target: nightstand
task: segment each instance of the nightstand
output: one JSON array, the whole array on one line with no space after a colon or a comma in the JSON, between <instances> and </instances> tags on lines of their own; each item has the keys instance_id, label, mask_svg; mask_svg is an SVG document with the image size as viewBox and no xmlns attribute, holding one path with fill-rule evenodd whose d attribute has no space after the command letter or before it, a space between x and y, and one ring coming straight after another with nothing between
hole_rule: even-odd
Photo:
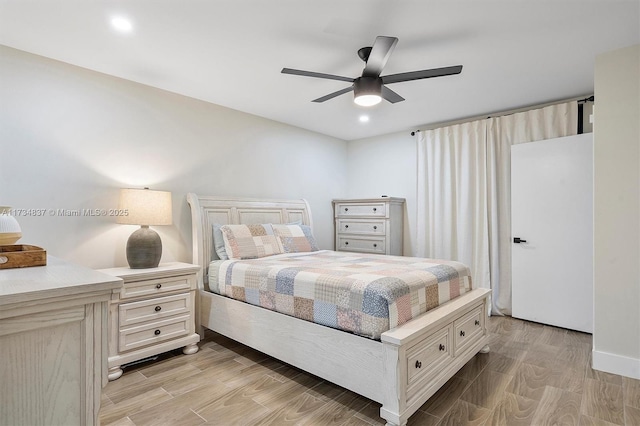
<instances>
[{"instance_id":1,"label":"nightstand","mask_svg":"<svg viewBox=\"0 0 640 426\"><path fill-rule=\"evenodd\" d=\"M367 199L351 199L333 200L335 227L335 251L343 251L392 255L403 255L403 232L404 198L382 197Z\"/></svg>"},{"instance_id":2,"label":"nightstand","mask_svg":"<svg viewBox=\"0 0 640 426\"><path fill-rule=\"evenodd\" d=\"M115 380L122 375L122 365L136 361L171 350L183 347L183 354L195 354L198 350L199 335L195 333L195 301L197 285L196 274L201 268L197 265L175 262L162 264L155 268L144 269L114 268L99 270L103 273L120 278L124 281L122 289L112 297L109 306L109 323L108 380Z\"/></svg>"}]
</instances>

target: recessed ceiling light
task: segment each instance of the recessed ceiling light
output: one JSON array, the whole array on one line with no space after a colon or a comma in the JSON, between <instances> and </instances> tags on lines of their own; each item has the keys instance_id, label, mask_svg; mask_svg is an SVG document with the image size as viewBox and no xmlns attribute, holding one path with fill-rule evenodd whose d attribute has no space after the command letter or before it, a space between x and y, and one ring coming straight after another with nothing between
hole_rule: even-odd
<instances>
[{"instance_id":1,"label":"recessed ceiling light","mask_svg":"<svg viewBox=\"0 0 640 426\"><path fill-rule=\"evenodd\" d=\"M364 123L369 122L369 118L370 119L368 115L362 115L359 117L359 121Z\"/></svg>"},{"instance_id":2,"label":"recessed ceiling light","mask_svg":"<svg viewBox=\"0 0 640 426\"><path fill-rule=\"evenodd\" d=\"M116 16L111 19L111 24L113 28L119 32L124 33L129 33L132 31L133 27L132 22L127 18L120 16Z\"/></svg>"}]
</instances>

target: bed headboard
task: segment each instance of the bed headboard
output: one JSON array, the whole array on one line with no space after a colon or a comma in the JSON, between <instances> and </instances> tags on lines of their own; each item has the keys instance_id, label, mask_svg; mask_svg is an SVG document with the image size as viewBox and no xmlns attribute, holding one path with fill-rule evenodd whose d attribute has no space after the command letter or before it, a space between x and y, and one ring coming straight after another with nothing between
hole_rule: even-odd
<instances>
[{"instance_id":1,"label":"bed headboard","mask_svg":"<svg viewBox=\"0 0 640 426\"><path fill-rule=\"evenodd\" d=\"M193 254L192 262L201 266L204 280L208 278L208 266L211 260L219 259L213 247L213 224L251 224L274 223L279 224L297 222L312 226L311 212L307 201L303 199L295 200L274 200L250 198L242 198L211 196L203 196L188 192L187 199L191 209L192 222Z\"/></svg>"}]
</instances>

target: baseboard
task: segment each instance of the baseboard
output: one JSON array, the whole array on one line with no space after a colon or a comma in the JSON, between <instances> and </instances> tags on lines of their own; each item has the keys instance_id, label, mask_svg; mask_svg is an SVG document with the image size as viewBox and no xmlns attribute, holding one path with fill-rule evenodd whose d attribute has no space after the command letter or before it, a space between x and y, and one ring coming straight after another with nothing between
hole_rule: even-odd
<instances>
[{"instance_id":1,"label":"baseboard","mask_svg":"<svg viewBox=\"0 0 640 426\"><path fill-rule=\"evenodd\" d=\"M593 360L592 367L593 369L632 378L636 379L640 379L640 359L632 358L614 354L603 352L593 350L592 355Z\"/></svg>"}]
</instances>

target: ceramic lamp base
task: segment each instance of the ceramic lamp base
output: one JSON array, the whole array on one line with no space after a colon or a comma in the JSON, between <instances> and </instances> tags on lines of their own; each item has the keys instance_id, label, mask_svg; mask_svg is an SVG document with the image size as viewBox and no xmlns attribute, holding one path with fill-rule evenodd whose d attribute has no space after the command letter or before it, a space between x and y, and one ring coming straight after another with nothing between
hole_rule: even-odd
<instances>
[{"instance_id":1,"label":"ceramic lamp base","mask_svg":"<svg viewBox=\"0 0 640 426\"><path fill-rule=\"evenodd\" d=\"M159 235L147 226L141 226L141 228L131 234L127 242L126 251L127 260L130 268L134 269L153 268L158 266L162 255L162 243Z\"/></svg>"}]
</instances>

